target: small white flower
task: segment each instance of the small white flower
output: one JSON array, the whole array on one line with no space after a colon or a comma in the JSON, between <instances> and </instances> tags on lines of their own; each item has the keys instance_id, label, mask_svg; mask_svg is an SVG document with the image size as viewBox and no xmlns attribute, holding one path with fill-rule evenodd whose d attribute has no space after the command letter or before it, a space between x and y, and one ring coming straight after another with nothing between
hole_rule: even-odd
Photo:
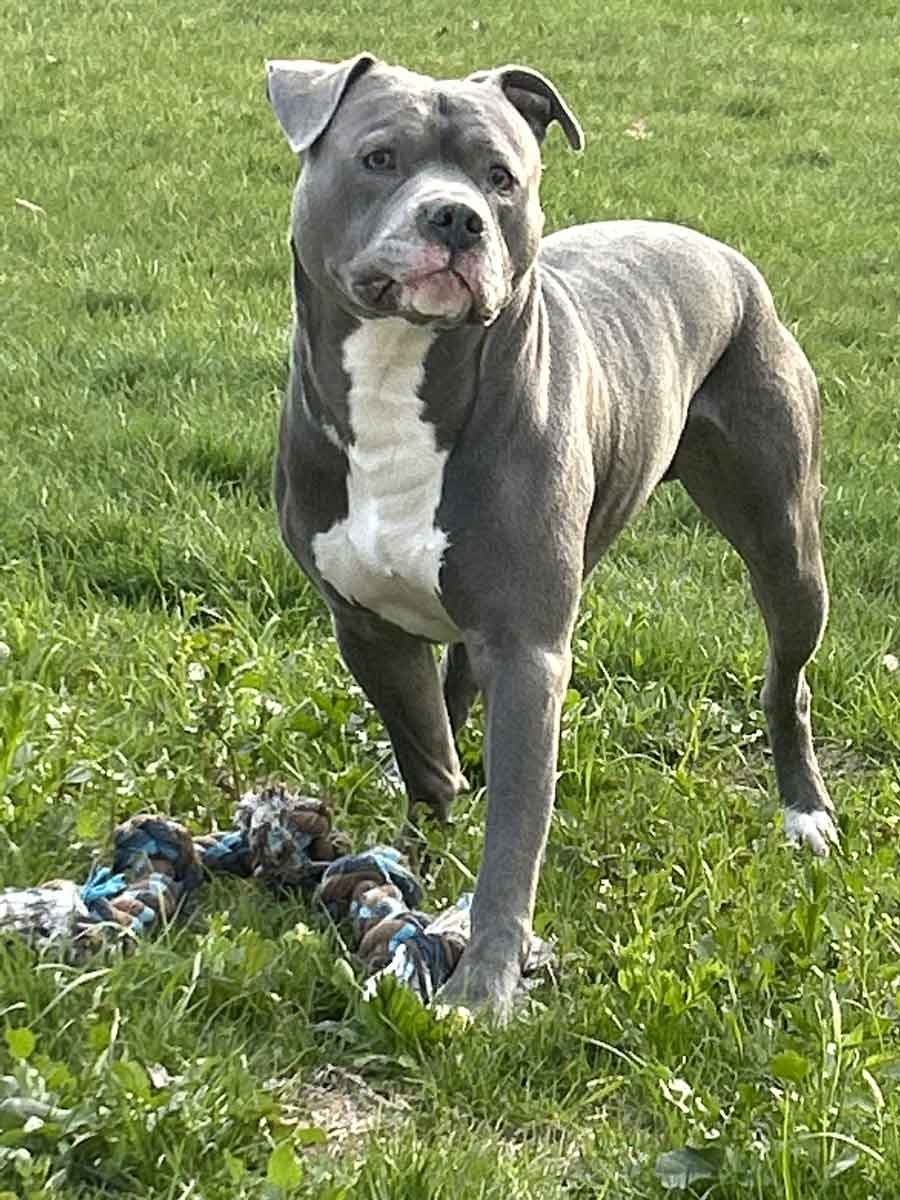
<instances>
[{"instance_id":1,"label":"small white flower","mask_svg":"<svg viewBox=\"0 0 900 1200\"><path fill-rule=\"evenodd\" d=\"M631 125L623 131L626 135L636 140L644 140L653 136L649 129L645 118L639 117L633 121Z\"/></svg>"},{"instance_id":2,"label":"small white flower","mask_svg":"<svg viewBox=\"0 0 900 1200\"><path fill-rule=\"evenodd\" d=\"M690 1114L690 1106L687 1101L692 1097L692 1090L689 1084L683 1078L675 1077L667 1081L663 1079L659 1080L660 1087L665 1099L685 1114Z\"/></svg>"}]
</instances>

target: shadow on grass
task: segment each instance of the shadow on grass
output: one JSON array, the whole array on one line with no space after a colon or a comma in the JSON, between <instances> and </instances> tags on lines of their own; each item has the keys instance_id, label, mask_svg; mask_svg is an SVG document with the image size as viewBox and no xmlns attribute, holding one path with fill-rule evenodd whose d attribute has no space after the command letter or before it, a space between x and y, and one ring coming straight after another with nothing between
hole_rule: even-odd
<instances>
[{"instance_id":1,"label":"shadow on grass","mask_svg":"<svg viewBox=\"0 0 900 1200\"><path fill-rule=\"evenodd\" d=\"M745 91L735 95L723 103L722 108L724 114L738 120L765 120L774 118L782 114L782 108L772 94L762 91Z\"/></svg>"},{"instance_id":2,"label":"shadow on grass","mask_svg":"<svg viewBox=\"0 0 900 1200\"><path fill-rule=\"evenodd\" d=\"M89 288L83 293L83 303L90 317L105 315L120 317L146 314L160 307L160 296L155 290L147 289L138 292L105 290L97 290Z\"/></svg>"},{"instance_id":3,"label":"shadow on grass","mask_svg":"<svg viewBox=\"0 0 900 1200\"><path fill-rule=\"evenodd\" d=\"M186 593L195 595L212 608L228 608L238 601L259 613L291 610L306 594L308 584L280 546L273 521L272 542L261 561L239 546L211 553L201 544L170 540L156 532L142 540L140 526L130 517L109 517L74 536L61 537L46 528L35 532L35 548L49 592L78 602L88 597L100 597L137 610L170 611L178 609Z\"/></svg>"},{"instance_id":4,"label":"shadow on grass","mask_svg":"<svg viewBox=\"0 0 900 1200\"><path fill-rule=\"evenodd\" d=\"M187 345L167 347L163 353L148 353L125 346L104 347L89 371L89 389L104 396L127 394L154 402L183 392L224 394L229 397L251 397L259 400L282 388L287 376L283 352L246 355L236 359L228 357L217 343L208 343L201 346ZM105 303L116 303L111 293ZM202 400L197 407L205 407L210 401Z\"/></svg>"},{"instance_id":5,"label":"shadow on grass","mask_svg":"<svg viewBox=\"0 0 900 1200\"><path fill-rule=\"evenodd\" d=\"M226 498L242 495L254 501L262 508L273 508L272 483L272 454L269 449L254 445L242 445L234 437L216 438L210 433L192 441L180 459L179 466L194 479L212 488Z\"/></svg>"}]
</instances>

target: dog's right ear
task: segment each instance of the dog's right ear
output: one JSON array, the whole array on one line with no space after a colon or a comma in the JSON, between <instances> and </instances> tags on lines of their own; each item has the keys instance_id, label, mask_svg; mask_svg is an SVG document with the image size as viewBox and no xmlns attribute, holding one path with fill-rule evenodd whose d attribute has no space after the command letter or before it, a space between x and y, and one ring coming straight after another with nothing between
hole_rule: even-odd
<instances>
[{"instance_id":1,"label":"dog's right ear","mask_svg":"<svg viewBox=\"0 0 900 1200\"><path fill-rule=\"evenodd\" d=\"M334 64L310 60L268 60L266 64L268 98L294 152L302 153L308 150L325 131L351 83L377 61L371 54L362 53L353 58Z\"/></svg>"}]
</instances>

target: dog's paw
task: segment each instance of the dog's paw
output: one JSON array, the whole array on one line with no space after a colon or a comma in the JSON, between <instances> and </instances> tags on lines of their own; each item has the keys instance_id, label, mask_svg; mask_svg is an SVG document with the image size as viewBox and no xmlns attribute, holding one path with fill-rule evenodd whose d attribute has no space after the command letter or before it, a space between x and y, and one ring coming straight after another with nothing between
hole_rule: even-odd
<instances>
[{"instance_id":1,"label":"dog's paw","mask_svg":"<svg viewBox=\"0 0 900 1200\"><path fill-rule=\"evenodd\" d=\"M499 968L480 961L469 954L465 953L448 981L441 987L435 998L436 1004L464 1008L476 1015L488 1018L501 1025L507 1024L512 1015L515 1000L520 988L521 972L516 962Z\"/></svg>"},{"instance_id":2,"label":"dog's paw","mask_svg":"<svg viewBox=\"0 0 900 1200\"><path fill-rule=\"evenodd\" d=\"M795 845L806 845L819 857L828 857L831 847L839 845L839 836L831 813L825 809L804 812L793 808L786 808L784 815L784 828L788 841Z\"/></svg>"}]
</instances>

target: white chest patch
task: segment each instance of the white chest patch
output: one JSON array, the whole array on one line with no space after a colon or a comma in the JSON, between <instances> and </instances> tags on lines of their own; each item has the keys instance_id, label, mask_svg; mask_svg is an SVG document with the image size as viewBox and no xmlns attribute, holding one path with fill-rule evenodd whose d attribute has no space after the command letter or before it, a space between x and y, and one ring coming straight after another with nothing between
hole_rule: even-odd
<instances>
[{"instance_id":1,"label":"white chest patch","mask_svg":"<svg viewBox=\"0 0 900 1200\"><path fill-rule=\"evenodd\" d=\"M347 447L347 516L313 539L312 547L318 571L341 595L411 633L438 641L456 641L460 633L440 603L439 573L448 538L435 522L441 496L444 467L449 451L438 449L434 426L424 419L420 390L424 381L425 359L436 332L396 318L364 321L343 343L343 366L351 382L348 396L349 418L355 441Z\"/></svg>"}]
</instances>

